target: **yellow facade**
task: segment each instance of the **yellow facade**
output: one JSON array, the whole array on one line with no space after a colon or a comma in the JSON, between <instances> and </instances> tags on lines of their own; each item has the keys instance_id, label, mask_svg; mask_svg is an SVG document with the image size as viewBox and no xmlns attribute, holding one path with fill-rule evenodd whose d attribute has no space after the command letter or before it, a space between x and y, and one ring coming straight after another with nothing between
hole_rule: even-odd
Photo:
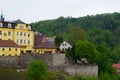
<instances>
[{"instance_id":1,"label":"yellow facade","mask_svg":"<svg viewBox=\"0 0 120 80\"><path fill-rule=\"evenodd\" d=\"M15 47L11 48L11 49L9 47L7 48L4 47L4 51L2 50L3 48L0 48L0 54L1 52L0 56L3 55L7 56L10 55L14 56L15 55L20 55L20 52L24 52L25 53L29 51L30 52L34 51L33 50L34 40L34 32L32 31L30 26L24 23L18 22L19 23L15 22L17 23L9 22L1 21L0 24L0 40L11 40L18 44L20 47L21 48L13 48ZM12 50L10 52L9 49ZM15 50L17 49L17 51ZM19 54L16 54L17 53Z\"/></svg>"},{"instance_id":2,"label":"yellow facade","mask_svg":"<svg viewBox=\"0 0 120 80\"><path fill-rule=\"evenodd\" d=\"M35 48L35 53L43 54L46 53L55 53L56 49L43 48Z\"/></svg>"},{"instance_id":3,"label":"yellow facade","mask_svg":"<svg viewBox=\"0 0 120 80\"><path fill-rule=\"evenodd\" d=\"M23 24L19 24L15 27L14 34L14 40L21 48L21 50L22 52L33 51L34 39L34 32L28 29L30 28L26 26L28 25Z\"/></svg>"},{"instance_id":4,"label":"yellow facade","mask_svg":"<svg viewBox=\"0 0 120 80\"><path fill-rule=\"evenodd\" d=\"M3 40L10 40L8 39L13 40L14 40L13 36L14 38L14 33L13 29L9 29L8 27L8 29L4 28L0 28L0 31L3 33L0 35L0 39Z\"/></svg>"},{"instance_id":5,"label":"yellow facade","mask_svg":"<svg viewBox=\"0 0 120 80\"><path fill-rule=\"evenodd\" d=\"M0 56L19 56L20 54L20 48L10 47L0 47Z\"/></svg>"}]
</instances>

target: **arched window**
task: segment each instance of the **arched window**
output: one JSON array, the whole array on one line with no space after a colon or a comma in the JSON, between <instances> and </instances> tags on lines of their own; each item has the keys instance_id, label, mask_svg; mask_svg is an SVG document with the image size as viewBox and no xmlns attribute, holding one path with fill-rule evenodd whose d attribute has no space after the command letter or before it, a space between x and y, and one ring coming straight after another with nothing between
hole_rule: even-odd
<instances>
[{"instance_id":1,"label":"arched window","mask_svg":"<svg viewBox=\"0 0 120 80\"><path fill-rule=\"evenodd\" d=\"M8 26L8 28L11 28L11 23L9 23Z\"/></svg>"}]
</instances>

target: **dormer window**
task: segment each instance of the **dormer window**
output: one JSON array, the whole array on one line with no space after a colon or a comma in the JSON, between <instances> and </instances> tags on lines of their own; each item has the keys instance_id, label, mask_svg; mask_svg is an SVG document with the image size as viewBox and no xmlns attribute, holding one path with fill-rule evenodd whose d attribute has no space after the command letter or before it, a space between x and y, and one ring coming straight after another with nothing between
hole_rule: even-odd
<instances>
[{"instance_id":1,"label":"dormer window","mask_svg":"<svg viewBox=\"0 0 120 80\"><path fill-rule=\"evenodd\" d=\"M31 30L31 26L28 26L28 30Z\"/></svg>"},{"instance_id":2,"label":"dormer window","mask_svg":"<svg viewBox=\"0 0 120 80\"><path fill-rule=\"evenodd\" d=\"M3 27L3 25L4 24L0 23L0 27Z\"/></svg>"},{"instance_id":3,"label":"dormer window","mask_svg":"<svg viewBox=\"0 0 120 80\"><path fill-rule=\"evenodd\" d=\"M9 22L8 27L9 28L11 28L11 24Z\"/></svg>"}]
</instances>

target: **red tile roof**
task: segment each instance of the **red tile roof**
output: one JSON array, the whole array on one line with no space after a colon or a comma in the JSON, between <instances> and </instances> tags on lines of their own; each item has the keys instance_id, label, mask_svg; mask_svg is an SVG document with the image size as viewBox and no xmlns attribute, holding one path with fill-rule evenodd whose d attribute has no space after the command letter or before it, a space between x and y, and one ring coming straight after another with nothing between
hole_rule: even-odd
<instances>
[{"instance_id":1,"label":"red tile roof","mask_svg":"<svg viewBox=\"0 0 120 80\"><path fill-rule=\"evenodd\" d=\"M53 48L51 49L56 49L56 46L55 45L48 42L43 42L45 43L39 43L33 47L36 48L51 48L49 49Z\"/></svg>"},{"instance_id":2,"label":"red tile roof","mask_svg":"<svg viewBox=\"0 0 120 80\"><path fill-rule=\"evenodd\" d=\"M34 44L36 45L43 42L46 42L47 40L46 36L38 34L37 35L36 34L34 38L35 42L34 40L35 43Z\"/></svg>"},{"instance_id":3,"label":"red tile roof","mask_svg":"<svg viewBox=\"0 0 120 80\"><path fill-rule=\"evenodd\" d=\"M0 47L19 47L19 45L17 45L14 41L10 40L0 40Z\"/></svg>"},{"instance_id":4,"label":"red tile roof","mask_svg":"<svg viewBox=\"0 0 120 80\"><path fill-rule=\"evenodd\" d=\"M114 68L118 68L116 69L120 68L120 64L113 64L112 67Z\"/></svg>"},{"instance_id":5,"label":"red tile roof","mask_svg":"<svg viewBox=\"0 0 120 80\"><path fill-rule=\"evenodd\" d=\"M46 37L46 36L38 34L36 34L34 40L34 48L47 48L52 49L50 48L55 49L56 49L56 46L53 44L49 42L48 41Z\"/></svg>"}]
</instances>

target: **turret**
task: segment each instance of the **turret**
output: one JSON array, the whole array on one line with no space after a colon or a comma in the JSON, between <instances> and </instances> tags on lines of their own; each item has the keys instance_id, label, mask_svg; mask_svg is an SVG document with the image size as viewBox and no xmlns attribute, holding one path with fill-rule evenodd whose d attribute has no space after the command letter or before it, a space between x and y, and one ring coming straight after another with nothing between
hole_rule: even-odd
<instances>
[{"instance_id":1,"label":"turret","mask_svg":"<svg viewBox=\"0 0 120 80\"><path fill-rule=\"evenodd\" d=\"M3 13L2 11L0 18L1 21L4 21L5 18L3 17Z\"/></svg>"}]
</instances>

